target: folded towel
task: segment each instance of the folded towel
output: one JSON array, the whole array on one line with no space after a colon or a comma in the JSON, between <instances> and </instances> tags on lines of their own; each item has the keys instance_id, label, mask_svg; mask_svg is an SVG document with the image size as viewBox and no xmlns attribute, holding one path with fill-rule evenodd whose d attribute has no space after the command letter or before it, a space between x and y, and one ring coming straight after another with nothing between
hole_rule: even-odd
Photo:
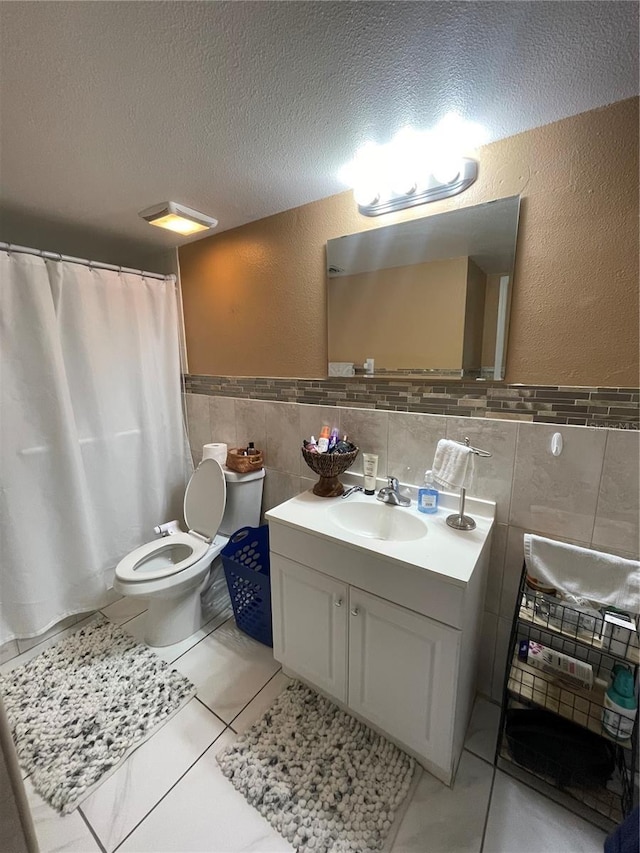
<instances>
[{"instance_id":1,"label":"folded towel","mask_svg":"<svg viewBox=\"0 0 640 853\"><path fill-rule=\"evenodd\" d=\"M612 555L525 533L524 538L525 560L528 574L560 591L568 600L578 607L601 606L615 607L630 613L640 613L640 562L625 559Z\"/></svg>"},{"instance_id":2,"label":"folded towel","mask_svg":"<svg viewBox=\"0 0 640 853\"><path fill-rule=\"evenodd\" d=\"M455 489L467 487L473 472L475 454L466 446L451 440L443 439L438 441L432 468L433 478L437 483L446 488Z\"/></svg>"}]
</instances>

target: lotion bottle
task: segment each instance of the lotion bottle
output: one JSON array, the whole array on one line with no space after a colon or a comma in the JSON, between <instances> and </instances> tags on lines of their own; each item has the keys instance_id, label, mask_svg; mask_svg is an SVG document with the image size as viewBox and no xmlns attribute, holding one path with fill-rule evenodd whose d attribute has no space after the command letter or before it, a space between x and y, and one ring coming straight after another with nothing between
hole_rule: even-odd
<instances>
[{"instance_id":1,"label":"lotion bottle","mask_svg":"<svg viewBox=\"0 0 640 853\"><path fill-rule=\"evenodd\" d=\"M418 510L424 513L431 514L436 513L438 508L438 500L439 494L434 484L431 470L425 471L424 486L419 489L418 496Z\"/></svg>"},{"instance_id":2,"label":"lotion bottle","mask_svg":"<svg viewBox=\"0 0 640 853\"><path fill-rule=\"evenodd\" d=\"M378 454L363 453L364 494L369 495L374 495L375 493L378 462Z\"/></svg>"}]
</instances>

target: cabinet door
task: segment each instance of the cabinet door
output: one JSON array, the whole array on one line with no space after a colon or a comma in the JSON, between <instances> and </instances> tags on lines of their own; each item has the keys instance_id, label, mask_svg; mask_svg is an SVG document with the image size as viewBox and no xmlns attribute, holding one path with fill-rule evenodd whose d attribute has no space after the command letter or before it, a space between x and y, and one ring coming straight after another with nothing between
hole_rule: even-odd
<instances>
[{"instance_id":1,"label":"cabinet door","mask_svg":"<svg viewBox=\"0 0 640 853\"><path fill-rule=\"evenodd\" d=\"M271 553L271 568L274 656L286 668L298 674L309 682L342 702L346 702L348 587L342 583L292 561Z\"/></svg>"},{"instance_id":2,"label":"cabinet door","mask_svg":"<svg viewBox=\"0 0 640 853\"><path fill-rule=\"evenodd\" d=\"M352 587L350 591L349 643L349 706L357 713L368 719L449 774L451 769L452 739L460 632L409 610Z\"/></svg>"}]
</instances>

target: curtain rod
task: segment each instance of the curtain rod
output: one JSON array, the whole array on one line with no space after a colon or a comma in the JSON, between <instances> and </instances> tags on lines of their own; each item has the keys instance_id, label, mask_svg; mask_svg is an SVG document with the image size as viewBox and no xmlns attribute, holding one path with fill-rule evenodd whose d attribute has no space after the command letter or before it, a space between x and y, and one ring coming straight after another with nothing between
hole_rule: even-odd
<instances>
[{"instance_id":1,"label":"curtain rod","mask_svg":"<svg viewBox=\"0 0 640 853\"><path fill-rule=\"evenodd\" d=\"M171 280L175 282L176 278L173 274L166 275L125 267L103 263L65 255L58 253L35 249L0 241L0 251L28 254L38 256L44 259L74 263L97 269L102 269L139 275L145 278L150 278L158 280Z\"/></svg>"}]
</instances>

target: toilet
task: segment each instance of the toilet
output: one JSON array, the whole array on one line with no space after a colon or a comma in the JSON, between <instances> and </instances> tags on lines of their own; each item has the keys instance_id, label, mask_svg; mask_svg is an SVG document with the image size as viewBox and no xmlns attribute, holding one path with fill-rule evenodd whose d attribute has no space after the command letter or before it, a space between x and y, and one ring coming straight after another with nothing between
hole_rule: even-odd
<instances>
[{"instance_id":1,"label":"toilet","mask_svg":"<svg viewBox=\"0 0 640 853\"><path fill-rule=\"evenodd\" d=\"M212 459L204 459L191 476L184 495L184 516L189 532L176 532L136 548L119 562L115 571L114 590L124 596L148 598L149 604L146 616L145 640L148 645L158 647L169 645L187 638L201 627L201 593L207 585L212 564L221 562L220 553L233 533L241 527L259 525L264 474L264 469L243 474L234 472Z\"/></svg>"}]
</instances>

